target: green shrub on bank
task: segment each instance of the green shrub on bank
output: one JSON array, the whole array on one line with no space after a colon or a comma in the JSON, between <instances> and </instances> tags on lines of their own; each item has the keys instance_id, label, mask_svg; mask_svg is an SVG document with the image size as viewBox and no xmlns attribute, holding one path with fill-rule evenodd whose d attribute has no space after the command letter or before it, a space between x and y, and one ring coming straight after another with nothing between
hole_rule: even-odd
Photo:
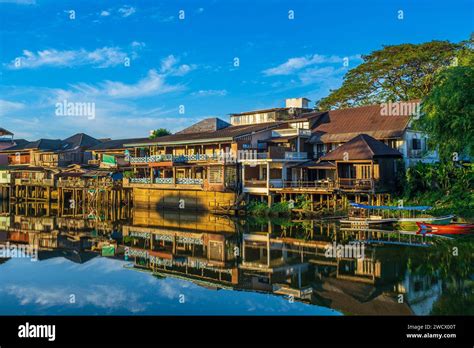
<instances>
[{"instance_id":1,"label":"green shrub on bank","mask_svg":"<svg viewBox=\"0 0 474 348\"><path fill-rule=\"evenodd\" d=\"M266 203L258 201L251 201L247 207L247 212L254 216L283 216L290 215L291 211L288 202L280 202L272 204L270 209Z\"/></svg>"},{"instance_id":2,"label":"green shrub on bank","mask_svg":"<svg viewBox=\"0 0 474 348\"><path fill-rule=\"evenodd\" d=\"M404 182L405 186L402 196L396 199L403 199L405 205L429 205L434 208L429 212L434 215L443 215L453 213L461 217L470 219L474 218L474 166L471 164L462 164L452 162L429 164L419 162L416 166L408 168Z\"/></svg>"}]
</instances>

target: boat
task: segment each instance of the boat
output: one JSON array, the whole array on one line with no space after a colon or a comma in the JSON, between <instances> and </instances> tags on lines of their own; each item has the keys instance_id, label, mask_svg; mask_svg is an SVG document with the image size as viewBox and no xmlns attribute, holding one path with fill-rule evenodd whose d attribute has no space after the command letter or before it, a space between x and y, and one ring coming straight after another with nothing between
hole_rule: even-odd
<instances>
[{"instance_id":1,"label":"boat","mask_svg":"<svg viewBox=\"0 0 474 348\"><path fill-rule=\"evenodd\" d=\"M458 224L440 225L417 222L418 227L420 232L424 234L428 233L429 234L464 234L471 233L474 229L474 224Z\"/></svg>"},{"instance_id":2,"label":"boat","mask_svg":"<svg viewBox=\"0 0 474 348\"><path fill-rule=\"evenodd\" d=\"M448 216L434 217L425 217L419 216L421 217L407 218L399 218L397 221L397 226L404 230L416 230L418 227L417 223L424 223L438 225L446 225L450 224L452 220L455 216L453 215L446 215Z\"/></svg>"},{"instance_id":3,"label":"boat","mask_svg":"<svg viewBox=\"0 0 474 348\"><path fill-rule=\"evenodd\" d=\"M437 217L426 215L420 215L416 216L418 212L425 212L433 208L429 206L374 206L351 202L350 204L352 208L360 210L372 211L376 211L382 214L383 217L395 219L396 229L416 231L418 230L417 222L440 225L445 225L450 224L455 215L449 215Z\"/></svg>"},{"instance_id":4,"label":"boat","mask_svg":"<svg viewBox=\"0 0 474 348\"><path fill-rule=\"evenodd\" d=\"M370 217L364 218L349 217L348 219L344 219L340 220L341 225L342 224L348 224L353 228L368 228L371 226L380 226L389 224L393 224L396 220L397 219L389 218L382 218L381 216L371 215Z\"/></svg>"}]
</instances>

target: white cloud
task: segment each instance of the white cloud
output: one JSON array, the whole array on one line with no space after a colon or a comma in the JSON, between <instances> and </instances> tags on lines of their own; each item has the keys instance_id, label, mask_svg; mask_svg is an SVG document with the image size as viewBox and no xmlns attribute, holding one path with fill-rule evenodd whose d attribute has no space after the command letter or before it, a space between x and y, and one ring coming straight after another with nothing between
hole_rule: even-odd
<instances>
[{"instance_id":1,"label":"white cloud","mask_svg":"<svg viewBox=\"0 0 474 348\"><path fill-rule=\"evenodd\" d=\"M14 102L6 100L0 99L0 115L5 115L25 108L25 104L17 102Z\"/></svg>"},{"instance_id":2,"label":"white cloud","mask_svg":"<svg viewBox=\"0 0 474 348\"><path fill-rule=\"evenodd\" d=\"M182 76L188 73L196 68L196 65L192 64L190 65L186 64L178 65L179 61L180 61L179 58L178 58L173 55L170 55L161 60L161 65L160 72L164 74L167 74L175 76Z\"/></svg>"},{"instance_id":3,"label":"white cloud","mask_svg":"<svg viewBox=\"0 0 474 348\"><path fill-rule=\"evenodd\" d=\"M8 66L11 69L32 69L47 66L64 67L88 65L92 65L99 68L104 68L123 64L125 59L130 55L135 58L137 55L135 51L128 53L117 47L106 47L108 46L89 51L84 49L74 50L61 50L51 49L34 52L27 50L23 50L23 55L13 60ZM135 48L141 48L136 46L131 46Z\"/></svg>"},{"instance_id":4,"label":"white cloud","mask_svg":"<svg viewBox=\"0 0 474 348\"><path fill-rule=\"evenodd\" d=\"M110 12L106 10L102 10L104 11L101 11L100 16L105 17L110 16Z\"/></svg>"},{"instance_id":5,"label":"white cloud","mask_svg":"<svg viewBox=\"0 0 474 348\"><path fill-rule=\"evenodd\" d=\"M203 96L201 97L212 96L226 96L227 94L227 90L223 89L224 90L200 90L196 92L193 92L192 95Z\"/></svg>"},{"instance_id":6,"label":"white cloud","mask_svg":"<svg viewBox=\"0 0 474 348\"><path fill-rule=\"evenodd\" d=\"M130 6L126 5L128 6L124 6L118 9L119 14L123 17L128 17L136 12L136 9L134 7Z\"/></svg>"},{"instance_id":7,"label":"white cloud","mask_svg":"<svg viewBox=\"0 0 474 348\"><path fill-rule=\"evenodd\" d=\"M285 75L290 75L304 68L319 64L335 64L339 63L342 65L345 57L338 56L334 55L330 56L316 54L300 57L296 57L288 59L287 61L275 67L267 69L263 71L264 75L268 76ZM359 55L347 57L349 61L355 59L360 59Z\"/></svg>"},{"instance_id":8,"label":"white cloud","mask_svg":"<svg viewBox=\"0 0 474 348\"><path fill-rule=\"evenodd\" d=\"M116 99L127 98L137 98L144 97L172 92L180 89L181 85L170 85L165 82L166 77L165 74L158 73L154 68L148 71L146 76L135 83L128 84L118 81L114 81L106 80L97 84L80 83L71 85L71 90L57 90L56 97L59 100L76 98L81 96L86 98L97 97L107 97Z\"/></svg>"}]
</instances>

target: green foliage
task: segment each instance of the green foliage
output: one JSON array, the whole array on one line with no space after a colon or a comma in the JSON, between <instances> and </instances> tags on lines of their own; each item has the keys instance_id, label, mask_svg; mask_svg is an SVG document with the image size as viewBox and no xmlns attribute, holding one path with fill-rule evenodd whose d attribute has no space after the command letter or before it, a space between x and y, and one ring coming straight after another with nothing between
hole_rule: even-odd
<instances>
[{"instance_id":1,"label":"green foliage","mask_svg":"<svg viewBox=\"0 0 474 348\"><path fill-rule=\"evenodd\" d=\"M430 212L434 215L441 215L450 213L454 213L462 217L470 218L474 216L474 165L470 164L462 164L450 162L441 162L433 164L420 163L409 168L406 173L405 188L403 199L406 201L405 204L417 204L430 205L436 208Z\"/></svg>"},{"instance_id":2,"label":"green foliage","mask_svg":"<svg viewBox=\"0 0 474 348\"><path fill-rule=\"evenodd\" d=\"M247 212L249 212L254 216L264 216L268 215L268 211L269 211L267 204L259 201L253 200L247 205Z\"/></svg>"},{"instance_id":3,"label":"green foliage","mask_svg":"<svg viewBox=\"0 0 474 348\"><path fill-rule=\"evenodd\" d=\"M132 171L124 171L123 173L123 177L126 178L131 178L135 177L135 173Z\"/></svg>"},{"instance_id":4,"label":"green foliage","mask_svg":"<svg viewBox=\"0 0 474 348\"><path fill-rule=\"evenodd\" d=\"M258 201L251 201L247 207L247 211L252 215L261 217L262 216L284 216L288 215L292 212L289 207L288 202L280 202L272 204L270 209L266 203Z\"/></svg>"},{"instance_id":5,"label":"green foliage","mask_svg":"<svg viewBox=\"0 0 474 348\"><path fill-rule=\"evenodd\" d=\"M270 209L270 214L275 215L289 215L291 212L288 202L280 202L272 204L272 205Z\"/></svg>"},{"instance_id":6,"label":"green foliage","mask_svg":"<svg viewBox=\"0 0 474 348\"><path fill-rule=\"evenodd\" d=\"M348 71L345 76L341 87L332 91L329 95L318 102L316 107L321 110L374 104L390 101L396 102L423 98L430 92L435 83L436 74L443 69L451 66L456 57L462 53L462 59L458 59L458 64L468 62L467 48L468 44L464 42L458 44L447 41L432 41L427 43L415 44L406 44L386 46L367 55L362 56L363 63Z\"/></svg>"},{"instance_id":7,"label":"green foliage","mask_svg":"<svg viewBox=\"0 0 474 348\"><path fill-rule=\"evenodd\" d=\"M307 210L311 210L312 204L312 202L309 194L301 194L296 197L295 206L295 208Z\"/></svg>"},{"instance_id":8,"label":"green foliage","mask_svg":"<svg viewBox=\"0 0 474 348\"><path fill-rule=\"evenodd\" d=\"M429 147L437 150L442 160L451 161L454 153L474 156L474 67L464 67L460 66L451 68L443 71L437 78L435 86L429 94L423 101L422 106L422 113L420 119L413 123L415 127L423 131L429 135L428 142Z\"/></svg>"},{"instance_id":9,"label":"green foliage","mask_svg":"<svg viewBox=\"0 0 474 348\"><path fill-rule=\"evenodd\" d=\"M167 129L163 128L159 128L155 130L154 130L150 136L148 137L151 139L155 139L155 138L167 135L169 135L172 133Z\"/></svg>"}]
</instances>

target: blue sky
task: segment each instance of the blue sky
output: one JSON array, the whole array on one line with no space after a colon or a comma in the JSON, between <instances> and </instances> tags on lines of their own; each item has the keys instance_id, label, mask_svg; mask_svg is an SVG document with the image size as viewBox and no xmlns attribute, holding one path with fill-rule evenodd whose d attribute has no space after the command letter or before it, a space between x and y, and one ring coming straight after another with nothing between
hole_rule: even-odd
<instances>
[{"instance_id":1,"label":"blue sky","mask_svg":"<svg viewBox=\"0 0 474 348\"><path fill-rule=\"evenodd\" d=\"M77 132L85 132L93 136L117 138L147 136L150 130L163 127L176 131L204 117L220 117L226 120L229 113L284 105L284 98L304 96L314 101L326 95L330 89L340 86L344 73L361 62L360 56L389 44L416 43L434 40L460 41L469 38L474 22L474 2L470 0L448 1L424 0L344 1L336 0L238 1L234 0L184 1L101 1L0 0L0 126L11 130L19 138L63 138ZM95 117L55 115L56 104L65 101L95 103ZM349 68L342 65L345 57L349 58ZM294 11L294 19L289 19L289 11ZM403 19L398 19L399 10L403 11ZM235 58L239 59L239 66L234 66ZM180 19L180 11L184 11L184 19ZM184 114L178 111L184 105ZM73 20L70 11L75 11Z\"/></svg>"}]
</instances>

